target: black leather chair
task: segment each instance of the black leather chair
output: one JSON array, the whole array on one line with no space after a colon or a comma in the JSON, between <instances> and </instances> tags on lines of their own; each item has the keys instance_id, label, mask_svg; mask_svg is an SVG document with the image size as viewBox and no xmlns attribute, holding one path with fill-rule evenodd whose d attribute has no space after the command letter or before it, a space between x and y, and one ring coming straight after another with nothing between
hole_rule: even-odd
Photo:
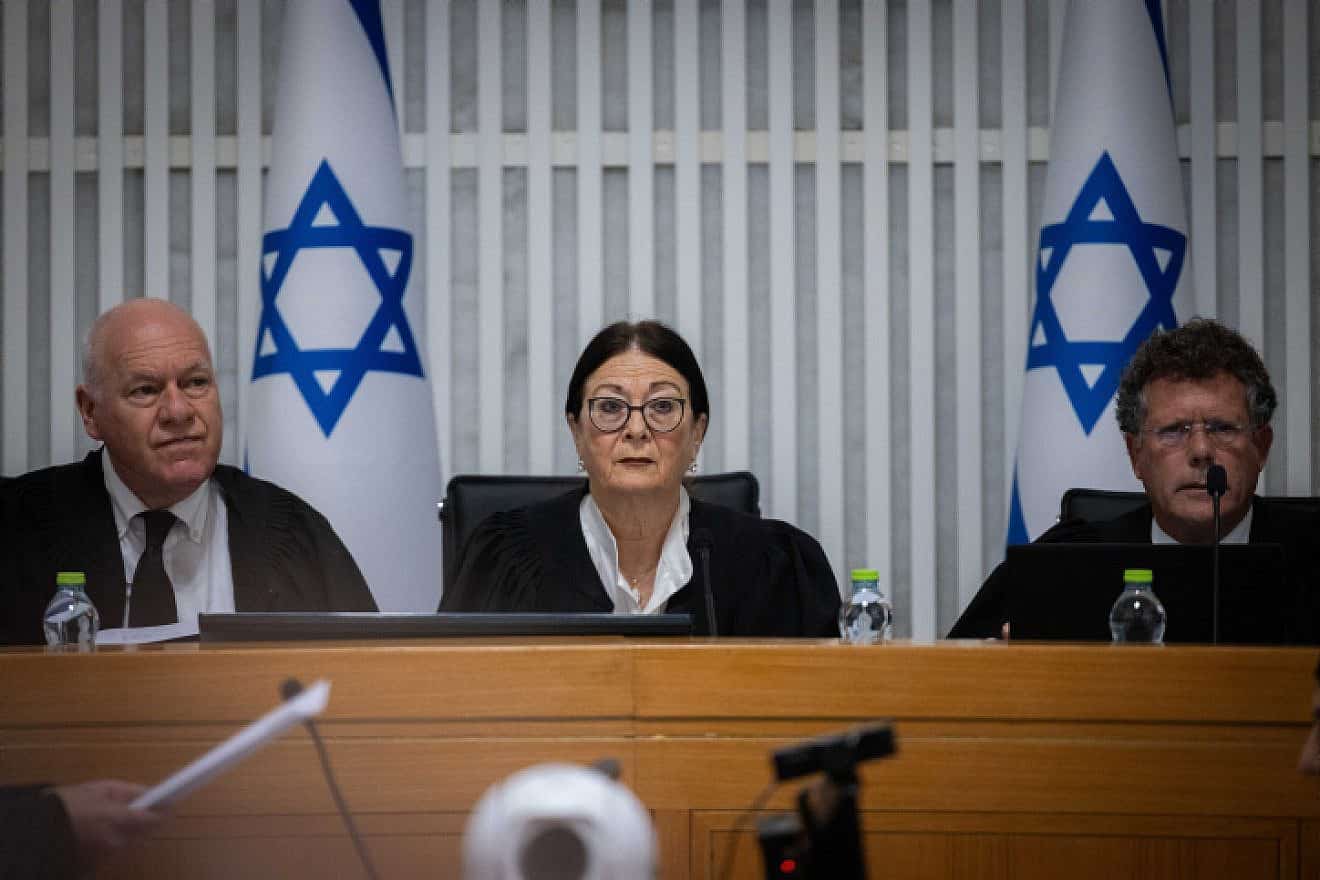
<instances>
[{"instance_id":1,"label":"black leather chair","mask_svg":"<svg viewBox=\"0 0 1320 880\"><path fill-rule=\"evenodd\" d=\"M492 513L517 508L585 487L586 478L579 476L459 475L449 480L444 500L440 503L439 516L442 525L443 579L446 590L456 577L459 552L476 526ZM691 497L760 517L758 481L749 471L696 476L685 482Z\"/></svg>"},{"instance_id":2,"label":"black leather chair","mask_svg":"<svg viewBox=\"0 0 1320 880\"><path fill-rule=\"evenodd\" d=\"M1089 522L1102 521L1120 516L1144 504L1147 498L1144 493L1081 488L1071 488L1064 493L1061 500L1060 521L1079 519ZM1271 504L1306 510L1315 513L1320 513L1320 498L1305 496L1274 496L1266 498Z\"/></svg>"},{"instance_id":3,"label":"black leather chair","mask_svg":"<svg viewBox=\"0 0 1320 880\"><path fill-rule=\"evenodd\" d=\"M1099 522L1120 516L1143 505L1146 501L1145 493L1084 488L1070 488L1062 495L1060 511L1060 521L1079 519L1089 522Z\"/></svg>"}]
</instances>

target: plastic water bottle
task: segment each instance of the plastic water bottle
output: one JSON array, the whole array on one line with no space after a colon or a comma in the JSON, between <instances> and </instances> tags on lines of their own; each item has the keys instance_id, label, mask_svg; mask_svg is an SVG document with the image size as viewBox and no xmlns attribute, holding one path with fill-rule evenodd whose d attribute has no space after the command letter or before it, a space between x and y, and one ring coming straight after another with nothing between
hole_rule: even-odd
<instances>
[{"instance_id":1,"label":"plastic water bottle","mask_svg":"<svg viewBox=\"0 0 1320 880\"><path fill-rule=\"evenodd\" d=\"M1153 575L1150 569L1126 569L1124 573L1124 591L1113 604L1108 620L1114 643L1126 642L1159 644L1163 642L1167 619L1165 608L1152 590Z\"/></svg>"},{"instance_id":2,"label":"plastic water bottle","mask_svg":"<svg viewBox=\"0 0 1320 880\"><path fill-rule=\"evenodd\" d=\"M879 572L874 569L854 569L851 573L851 589L849 597L840 609L839 618L840 635L843 640L853 644L870 644L890 639L892 635L892 605L879 588Z\"/></svg>"},{"instance_id":3,"label":"plastic water bottle","mask_svg":"<svg viewBox=\"0 0 1320 880\"><path fill-rule=\"evenodd\" d=\"M43 620L46 642L54 648L93 650L99 628L99 614L86 592L86 578L84 572L58 572L56 578L57 591L45 610Z\"/></svg>"}]
</instances>

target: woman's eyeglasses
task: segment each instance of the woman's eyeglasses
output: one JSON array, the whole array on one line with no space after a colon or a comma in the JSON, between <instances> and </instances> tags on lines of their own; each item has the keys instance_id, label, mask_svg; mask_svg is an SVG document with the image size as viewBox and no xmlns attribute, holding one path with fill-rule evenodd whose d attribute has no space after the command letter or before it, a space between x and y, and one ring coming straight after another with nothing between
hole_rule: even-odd
<instances>
[{"instance_id":1,"label":"woman's eyeglasses","mask_svg":"<svg viewBox=\"0 0 1320 880\"><path fill-rule=\"evenodd\" d=\"M646 425L653 431L659 433L668 433L677 429L683 420L686 400L681 398L653 398L640 405L632 405L622 398L614 397L597 397L588 399L588 413L592 423L599 431L606 433L617 432L625 426L634 411L640 411Z\"/></svg>"}]
</instances>

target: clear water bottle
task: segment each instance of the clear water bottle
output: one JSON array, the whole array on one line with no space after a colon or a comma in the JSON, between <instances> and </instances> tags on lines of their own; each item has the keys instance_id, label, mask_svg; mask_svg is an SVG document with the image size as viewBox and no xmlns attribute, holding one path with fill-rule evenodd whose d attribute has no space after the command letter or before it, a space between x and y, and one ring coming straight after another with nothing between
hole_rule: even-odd
<instances>
[{"instance_id":1,"label":"clear water bottle","mask_svg":"<svg viewBox=\"0 0 1320 880\"><path fill-rule=\"evenodd\" d=\"M56 648L87 650L93 650L99 626L99 614L86 592L86 578L84 572L58 572L56 579L57 591L45 610L43 617L45 637L49 646Z\"/></svg>"},{"instance_id":2,"label":"clear water bottle","mask_svg":"<svg viewBox=\"0 0 1320 880\"><path fill-rule=\"evenodd\" d=\"M1167 619L1165 608L1152 590L1153 575L1150 569L1126 569L1124 573L1124 591L1113 604L1108 620L1114 643L1126 642L1159 644L1163 642Z\"/></svg>"},{"instance_id":3,"label":"clear water bottle","mask_svg":"<svg viewBox=\"0 0 1320 880\"><path fill-rule=\"evenodd\" d=\"M851 573L851 588L849 596L840 609L839 618L840 635L843 640L853 644L871 644L890 639L892 635L892 605L879 588L879 572L874 569L854 569Z\"/></svg>"}]
</instances>

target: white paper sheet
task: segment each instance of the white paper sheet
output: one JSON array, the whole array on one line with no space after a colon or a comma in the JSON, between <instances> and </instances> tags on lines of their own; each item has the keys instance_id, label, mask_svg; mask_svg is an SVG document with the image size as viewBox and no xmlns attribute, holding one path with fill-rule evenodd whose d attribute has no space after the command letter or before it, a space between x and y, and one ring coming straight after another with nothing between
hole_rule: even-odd
<instances>
[{"instance_id":1,"label":"white paper sheet","mask_svg":"<svg viewBox=\"0 0 1320 880\"><path fill-rule=\"evenodd\" d=\"M97 633L96 642L97 646L112 645L147 644L199 635L197 618L190 621L156 626L102 629Z\"/></svg>"},{"instance_id":2,"label":"white paper sheet","mask_svg":"<svg viewBox=\"0 0 1320 880\"><path fill-rule=\"evenodd\" d=\"M130 806L143 809L173 803L245 758L291 727L323 712L329 700L330 683L323 679L317 681L295 697L284 702L199 758L140 796Z\"/></svg>"}]
</instances>

